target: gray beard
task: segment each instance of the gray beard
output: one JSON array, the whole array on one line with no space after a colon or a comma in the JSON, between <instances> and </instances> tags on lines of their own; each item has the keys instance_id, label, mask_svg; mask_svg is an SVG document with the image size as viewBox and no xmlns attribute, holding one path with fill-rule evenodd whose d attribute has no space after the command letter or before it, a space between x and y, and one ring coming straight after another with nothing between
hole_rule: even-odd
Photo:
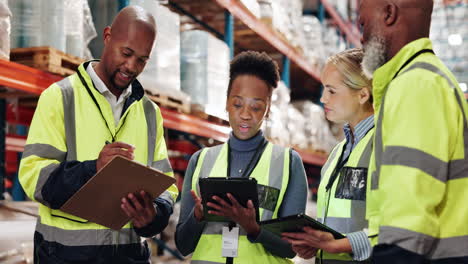
<instances>
[{"instance_id":1,"label":"gray beard","mask_svg":"<svg viewBox=\"0 0 468 264\"><path fill-rule=\"evenodd\" d=\"M364 55L363 60L361 66L364 73L367 78L372 79L375 71L386 63L386 47L384 39L374 35L364 47Z\"/></svg>"}]
</instances>

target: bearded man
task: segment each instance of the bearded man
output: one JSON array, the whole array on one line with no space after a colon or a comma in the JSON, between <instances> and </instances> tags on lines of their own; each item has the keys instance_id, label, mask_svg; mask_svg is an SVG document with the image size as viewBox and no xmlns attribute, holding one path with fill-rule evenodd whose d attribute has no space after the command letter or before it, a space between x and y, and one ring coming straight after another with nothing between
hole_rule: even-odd
<instances>
[{"instance_id":1,"label":"bearded man","mask_svg":"<svg viewBox=\"0 0 468 264\"><path fill-rule=\"evenodd\" d=\"M360 23L363 29L363 42L365 53L362 65L366 74L373 79L373 90L376 126L373 152L370 164L367 203L367 216L369 220L369 236L374 246L373 255L376 263L468 263L468 206L461 206L462 201L468 201L468 147L467 104L454 76L434 53L431 42L428 38L433 4L433 0L360 0Z\"/></svg>"}]
</instances>

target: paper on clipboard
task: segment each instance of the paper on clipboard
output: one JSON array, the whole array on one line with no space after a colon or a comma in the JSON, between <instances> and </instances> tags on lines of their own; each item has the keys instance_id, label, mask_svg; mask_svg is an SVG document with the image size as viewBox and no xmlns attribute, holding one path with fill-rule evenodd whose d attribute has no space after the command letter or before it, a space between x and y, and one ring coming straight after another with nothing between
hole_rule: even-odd
<instances>
[{"instance_id":1,"label":"paper on clipboard","mask_svg":"<svg viewBox=\"0 0 468 264\"><path fill-rule=\"evenodd\" d=\"M134 161L129 160L120 156L116 156L98 172L69 199L59 210L82 218L95 223L117 230L121 229L130 219L121 208L121 199L130 193L135 193L143 190L148 193L153 199L161 194L175 182L174 178L166 175L157 170Z\"/></svg>"}]
</instances>

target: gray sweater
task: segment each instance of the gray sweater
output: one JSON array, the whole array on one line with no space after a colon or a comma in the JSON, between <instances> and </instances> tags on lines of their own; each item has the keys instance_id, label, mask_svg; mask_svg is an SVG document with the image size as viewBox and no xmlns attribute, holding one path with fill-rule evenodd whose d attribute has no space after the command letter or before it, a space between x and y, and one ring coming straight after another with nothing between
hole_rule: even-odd
<instances>
[{"instance_id":1,"label":"gray sweater","mask_svg":"<svg viewBox=\"0 0 468 264\"><path fill-rule=\"evenodd\" d=\"M197 151L191 158L185 175L181 199L181 208L179 222L176 230L175 239L178 250L184 255L188 255L194 251L204 228L207 223L203 221L199 222L195 219L193 211L195 203L190 194L192 183L192 177L201 151ZM302 161L297 152L291 150L290 171L290 180L282 203L279 209L278 216L282 217L295 214L304 213L307 196L307 182L305 172ZM256 136L248 140L239 140L231 133L229 141L231 152L231 162L230 177L241 177L242 171L254 155L256 149L260 142L264 140L263 133L260 131ZM291 258L296 255L291 249L290 245L268 231L262 229L257 237L248 236L250 243L261 243L267 251L276 256L287 258Z\"/></svg>"}]
</instances>

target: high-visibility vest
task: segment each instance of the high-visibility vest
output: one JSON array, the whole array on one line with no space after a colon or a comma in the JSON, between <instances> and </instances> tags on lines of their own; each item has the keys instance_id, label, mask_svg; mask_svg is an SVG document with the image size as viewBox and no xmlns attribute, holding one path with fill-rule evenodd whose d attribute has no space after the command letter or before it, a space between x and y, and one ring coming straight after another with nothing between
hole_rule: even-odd
<instances>
[{"instance_id":1,"label":"high-visibility vest","mask_svg":"<svg viewBox=\"0 0 468 264\"><path fill-rule=\"evenodd\" d=\"M268 143L265 148L256 166L249 176L257 180L257 184L267 188L259 188L259 219L263 221L276 218L289 182L289 168L290 158L289 149ZM222 264L226 264L226 258L222 257L222 228L229 223L215 222L208 222L205 227L192 256L192 263L201 264L212 264L217 263ZM203 149L199 157L192 179L192 189L199 193L198 182L199 178L212 177L220 177L227 176L228 158L228 143L212 147ZM233 258L233 263L246 264L271 263L292 263L291 259L281 258L273 255L264 249L262 245L258 243L252 243L248 240L246 232L240 226L240 231L238 245L238 257ZM266 197L260 190L268 191L268 199L261 199Z\"/></svg>"},{"instance_id":2,"label":"high-visibility vest","mask_svg":"<svg viewBox=\"0 0 468 264\"><path fill-rule=\"evenodd\" d=\"M125 142L136 146L134 153L136 161L143 163L158 169L171 176L173 174L168 158L163 134L162 117L158 107L143 95L143 91L140 85L141 99L132 103L123 114L119 123L115 126L112 110L106 98L95 89L92 81L85 69L90 61L79 66L78 72L52 85L41 94L30 128L19 171L19 179L28 197L39 202L39 217L36 228L37 232L41 233L46 241L53 242L68 246L84 246L125 244L140 243L140 238L134 231L131 223L127 223L121 231L115 231L108 228L62 211L50 208L48 203L43 199L41 191L51 173L64 161L76 161L96 160L106 141L112 141L111 133L115 136L115 140ZM170 202L174 202L178 194L177 188L173 184L161 197ZM102 112L102 116L96 104L92 99L89 92L93 95Z\"/></svg>"},{"instance_id":3,"label":"high-visibility vest","mask_svg":"<svg viewBox=\"0 0 468 264\"><path fill-rule=\"evenodd\" d=\"M374 129L373 127L357 144L351 152L347 161L343 166L348 171L355 170L360 172L361 179L357 178L355 183L361 191L361 197L345 198L339 194L340 191L339 186L345 187L353 179L349 178L345 179L343 174L344 169L337 171L338 175L331 188L327 191L326 188L330 178L338 165L346 144L346 140L344 140L337 145L331 153L329 158L322 169L322 176L318 191L317 210L317 218L321 222L341 233L346 234L359 231L363 231L368 228L368 223L366 219L366 203L365 198L367 179L367 171L372 150L372 144ZM320 250L317 254L317 262L325 264L344 263L364 263L357 261L353 261L352 257L348 253L332 254ZM365 172L365 179L361 178Z\"/></svg>"},{"instance_id":4,"label":"high-visibility vest","mask_svg":"<svg viewBox=\"0 0 468 264\"><path fill-rule=\"evenodd\" d=\"M432 46L430 39L422 38L407 44L388 62L375 72L373 82L374 107L377 114L374 149L370 165L370 180L367 205L367 211L369 222L369 236L374 237L371 244L391 244L433 260L462 257L468 258L468 207L463 205L468 199L468 127L467 122L468 108L461 90L455 78L441 61L431 52Z\"/></svg>"}]
</instances>

